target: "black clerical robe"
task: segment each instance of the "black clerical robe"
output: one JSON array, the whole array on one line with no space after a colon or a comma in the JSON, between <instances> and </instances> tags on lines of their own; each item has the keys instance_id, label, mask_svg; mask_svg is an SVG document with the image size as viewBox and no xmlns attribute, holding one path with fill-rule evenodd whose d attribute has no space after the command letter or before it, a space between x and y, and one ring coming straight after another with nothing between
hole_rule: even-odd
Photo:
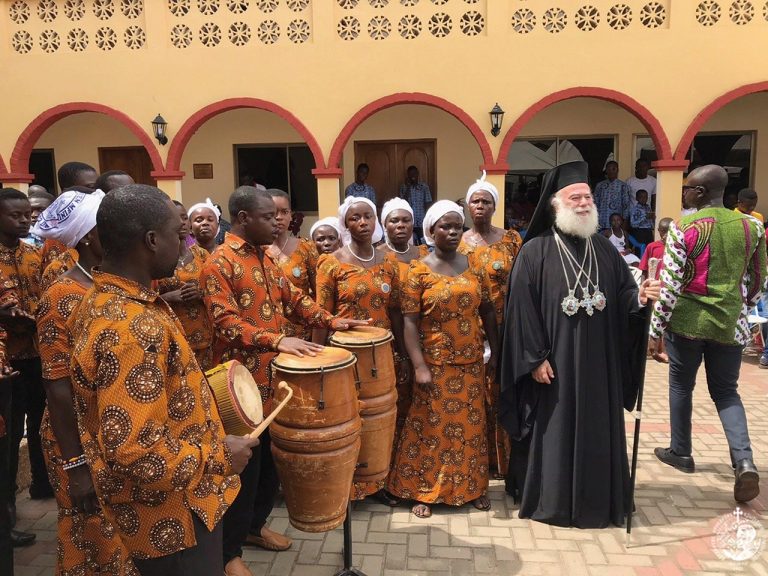
<instances>
[{"instance_id":1,"label":"black clerical robe","mask_svg":"<svg viewBox=\"0 0 768 576\"><path fill-rule=\"evenodd\" d=\"M634 406L639 375L632 372L633 360L646 352L639 350L645 310L638 305L638 287L621 255L605 237L596 233L592 238L599 267L599 287L607 299L606 308L589 316L584 308L570 318L562 311L561 302L569 291L552 229L524 244L511 273L500 376L502 393L500 415L502 423L515 441L508 485L521 490L520 516L556 525L591 528L623 523L628 504L629 476L623 408ZM535 382L530 373L548 359L556 376L550 385ZM559 234L581 263L587 241ZM520 455L527 455L526 461L520 463Z\"/></svg>"}]
</instances>

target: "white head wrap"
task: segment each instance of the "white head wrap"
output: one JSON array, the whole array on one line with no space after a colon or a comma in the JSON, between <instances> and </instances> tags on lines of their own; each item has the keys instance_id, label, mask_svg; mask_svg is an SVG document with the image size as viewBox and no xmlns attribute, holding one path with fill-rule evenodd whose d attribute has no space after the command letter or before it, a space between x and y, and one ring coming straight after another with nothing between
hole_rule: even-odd
<instances>
[{"instance_id":1,"label":"white head wrap","mask_svg":"<svg viewBox=\"0 0 768 576\"><path fill-rule=\"evenodd\" d=\"M348 245L351 241L351 235L345 224L345 217L350 207L354 204L361 203L365 203L370 206L374 214L375 227L372 238L372 243L375 244L383 239L383 230L380 224L376 218L377 212L376 205L368 198L348 196L339 208L338 213L339 228L343 244Z\"/></svg>"},{"instance_id":2,"label":"white head wrap","mask_svg":"<svg viewBox=\"0 0 768 576\"><path fill-rule=\"evenodd\" d=\"M384 231L384 237L387 244L392 249L386 230L386 220L391 213L397 210L404 210L410 213L412 219L414 215L413 210L409 203L406 200L396 197L386 201L382 208L381 221ZM412 237L407 244L411 245L413 242Z\"/></svg>"},{"instance_id":3,"label":"white head wrap","mask_svg":"<svg viewBox=\"0 0 768 576\"><path fill-rule=\"evenodd\" d=\"M210 209L216 216L219 221L221 217L221 212L213 203L210 198L206 198L206 201L201 203L197 203L190 207L187 212L189 218L193 212L199 209L204 208Z\"/></svg>"},{"instance_id":4,"label":"white head wrap","mask_svg":"<svg viewBox=\"0 0 768 576\"><path fill-rule=\"evenodd\" d=\"M494 209L499 203L499 193L496 187L491 183L486 180L486 171L483 169L482 177L469 187L465 198L467 206L468 207L473 193L479 191L486 191L490 193L494 201Z\"/></svg>"},{"instance_id":5,"label":"white head wrap","mask_svg":"<svg viewBox=\"0 0 768 576\"><path fill-rule=\"evenodd\" d=\"M63 193L55 199L53 203L41 213L36 224L31 231L35 236L58 240L70 248L76 246L82 238L96 226L96 215L101 202L105 195L100 189L89 194L73 191L68 191Z\"/></svg>"},{"instance_id":6,"label":"white head wrap","mask_svg":"<svg viewBox=\"0 0 768 576\"><path fill-rule=\"evenodd\" d=\"M440 200L431 205L424 216L423 225L423 230L425 241L430 247L435 245L431 230L437 221L447 214L453 212L457 213L461 217L462 225L464 222L464 214L463 209L459 205L452 201L446 200Z\"/></svg>"},{"instance_id":7,"label":"white head wrap","mask_svg":"<svg viewBox=\"0 0 768 576\"><path fill-rule=\"evenodd\" d=\"M310 239L313 239L314 232L319 228L323 226L329 226L335 229L339 235L341 234L338 217L327 217L317 221L310 229Z\"/></svg>"}]
</instances>

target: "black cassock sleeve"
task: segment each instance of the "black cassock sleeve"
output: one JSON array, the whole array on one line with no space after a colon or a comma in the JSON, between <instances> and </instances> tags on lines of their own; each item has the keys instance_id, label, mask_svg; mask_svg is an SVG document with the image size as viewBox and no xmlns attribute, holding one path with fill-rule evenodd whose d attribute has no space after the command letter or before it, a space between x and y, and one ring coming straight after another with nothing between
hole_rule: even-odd
<instances>
[{"instance_id":1,"label":"black cassock sleeve","mask_svg":"<svg viewBox=\"0 0 768 576\"><path fill-rule=\"evenodd\" d=\"M499 373L501 394L498 418L513 440L523 440L532 428L541 385L533 380L531 372L550 356L551 344L541 315L540 272L540 258L535 257L541 244L536 239L523 248L510 275L504 330L501 346L501 367Z\"/></svg>"}]
</instances>

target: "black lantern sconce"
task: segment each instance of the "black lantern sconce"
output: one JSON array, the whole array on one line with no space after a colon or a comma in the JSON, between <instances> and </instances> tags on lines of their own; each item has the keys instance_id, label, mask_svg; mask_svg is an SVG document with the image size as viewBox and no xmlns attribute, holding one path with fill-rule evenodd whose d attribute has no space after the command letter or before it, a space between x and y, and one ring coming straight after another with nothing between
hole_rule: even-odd
<instances>
[{"instance_id":1,"label":"black lantern sconce","mask_svg":"<svg viewBox=\"0 0 768 576\"><path fill-rule=\"evenodd\" d=\"M495 137L500 134L503 121L503 118L505 113L503 109L502 109L497 102L490 112L491 126L491 134Z\"/></svg>"},{"instance_id":2,"label":"black lantern sconce","mask_svg":"<svg viewBox=\"0 0 768 576\"><path fill-rule=\"evenodd\" d=\"M159 113L152 122L154 136L161 145L165 145L167 143L168 139L166 135L167 123Z\"/></svg>"}]
</instances>

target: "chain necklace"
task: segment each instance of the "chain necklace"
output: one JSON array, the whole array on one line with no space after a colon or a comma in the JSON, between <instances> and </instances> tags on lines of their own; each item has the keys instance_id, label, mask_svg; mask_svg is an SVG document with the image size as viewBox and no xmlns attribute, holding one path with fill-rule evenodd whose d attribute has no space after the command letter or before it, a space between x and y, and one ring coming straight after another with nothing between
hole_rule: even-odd
<instances>
[{"instance_id":1,"label":"chain necklace","mask_svg":"<svg viewBox=\"0 0 768 576\"><path fill-rule=\"evenodd\" d=\"M579 263L556 232L554 236L569 294L561 301L561 307L564 313L569 316L575 315L580 308L584 308L588 316L592 316L595 309L601 311L605 308L607 301L605 296L599 288L599 264L591 237L587 238L584 257L581 263ZM575 284L571 287L563 255L565 251L570 267L575 277ZM595 266L596 276L594 282L591 277L593 262ZM578 287L581 291L581 301L577 298L575 292ZM586 282L583 286L580 280L584 275ZM588 293L592 287L592 294Z\"/></svg>"},{"instance_id":2,"label":"chain necklace","mask_svg":"<svg viewBox=\"0 0 768 576\"><path fill-rule=\"evenodd\" d=\"M357 259L362 262L366 262L367 263L373 261L376 255L375 248L374 250L372 246L372 254L370 258L363 258L359 256L352 250L351 245L347 245L347 248L352 255L353 256Z\"/></svg>"},{"instance_id":3,"label":"chain necklace","mask_svg":"<svg viewBox=\"0 0 768 576\"><path fill-rule=\"evenodd\" d=\"M85 269L79 262L76 262L76 265L79 269L87 278L93 282L93 276L87 271Z\"/></svg>"}]
</instances>

